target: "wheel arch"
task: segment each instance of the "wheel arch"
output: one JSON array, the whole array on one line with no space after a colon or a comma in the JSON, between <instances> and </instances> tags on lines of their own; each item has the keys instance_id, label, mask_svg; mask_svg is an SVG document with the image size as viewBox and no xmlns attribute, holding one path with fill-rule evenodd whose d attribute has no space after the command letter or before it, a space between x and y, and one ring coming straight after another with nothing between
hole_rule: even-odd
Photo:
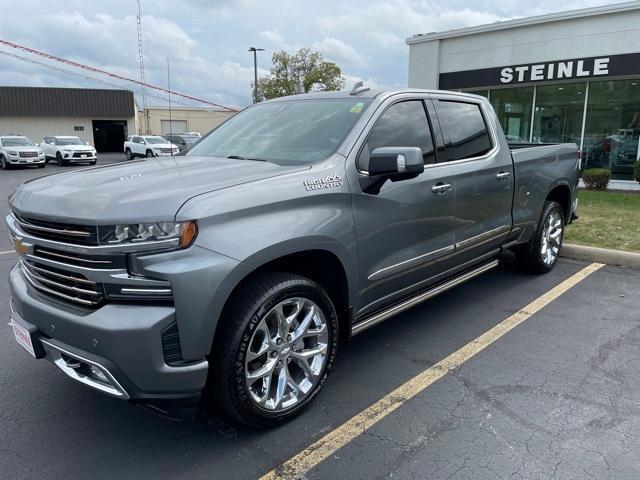
<instances>
[{"instance_id":1,"label":"wheel arch","mask_svg":"<svg viewBox=\"0 0 640 480\"><path fill-rule=\"evenodd\" d=\"M546 201L554 201L558 203L562 208L564 213L565 223L569 223L571 214L572 194L568 183L561 182L563 183L556 184L549 192L546 197Z\"/></svg>"},{"instance_id":2,"label":"wheel arch","mask_svg":"<svg viewBox=\"0 0 640 480\"><path fill-rule=\"evenodd\" d=\"M250 264L253 268L236 281L227 296L218 318L213 337L212 347L215 348L215 343L223 326L225 312L242 286L257 274L269 271L275 271L289 273L303 276L319 284L327 293L334 304L338 317L341 339L347 339L350 334L353 301L355 293L355 288L353 280L350 276L349 264L345 263L344 255L325 245L324 247L316 246L312 248L290 250L278 255L269 254L275 247L256 254L242 263L244 265Z\"/></svg>"}]
</instances>

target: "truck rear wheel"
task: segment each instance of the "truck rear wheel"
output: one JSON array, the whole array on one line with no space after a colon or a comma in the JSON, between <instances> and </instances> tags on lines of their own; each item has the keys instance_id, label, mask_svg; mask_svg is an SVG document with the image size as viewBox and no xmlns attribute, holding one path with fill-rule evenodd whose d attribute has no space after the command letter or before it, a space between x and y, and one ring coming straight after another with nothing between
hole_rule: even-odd
<instances>
[{"instance_id":1,"label":"truck rear wheel","mask_svg":"<svg viewBox=\"0 0 640 480\"><path fill-rule=\"evenodd\" d=\"M526 269L535 273L546 273L552 270L557 262L562 244L564 232L564 212L561 206L557 202L551 201L547 201L544 206L543 212L536 232L528 244L520 247L516 250L516 256L518 263Z\"/></svg>"},{"instance_id":2,"label":"truck rear wheel","mask_svg":"<svg viewBox=\"0 0 640 480\"><path fill-rule=\"evenodd\" d=\"M288 420L298 414L317 394L323 386L336 356L338 333L338 322L335 309L328 295L318 284L306 278L288 273L266 272L257 275L239 289L222 319L223 324L214 348L214 366L209 388L216 396L224 412L238 421L257 428L270 427Z\"/></svg>"}]
</instances>

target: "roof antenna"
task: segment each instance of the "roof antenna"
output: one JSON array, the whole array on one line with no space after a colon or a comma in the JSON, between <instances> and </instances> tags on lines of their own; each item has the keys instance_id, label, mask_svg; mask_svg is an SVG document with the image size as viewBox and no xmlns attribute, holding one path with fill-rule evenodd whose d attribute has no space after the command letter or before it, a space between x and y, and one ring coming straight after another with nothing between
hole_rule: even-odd
<instances>
[{"instance_id":1,"label":"roof antenna","mask_svg":"<svg viewBox=\"0 0 640 480\"><path fill-rule=\"evenodd\" d=\"M349 94L352 95L357 95L364 92L368 91L371 89L368 87L364 87L363 85L363 81L361 80L356 82L352 88L352 89Z\"/></svg>"}]
</instances>

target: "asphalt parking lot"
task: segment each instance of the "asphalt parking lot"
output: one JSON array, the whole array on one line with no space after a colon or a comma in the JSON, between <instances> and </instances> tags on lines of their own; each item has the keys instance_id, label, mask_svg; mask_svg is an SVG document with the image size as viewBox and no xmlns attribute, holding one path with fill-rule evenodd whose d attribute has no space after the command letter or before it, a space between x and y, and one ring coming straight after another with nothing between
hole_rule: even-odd
<instances>
[{"instance_id":1,"label":"asphalt parking lot","mask_svg":"<svg viewBox=\"0 0 640 480\"><path fill-rule=\"evenodd\" d=\"M15 342L10 327L0 328L0 478L147 478L242 479L259 478L276 468L272 478L343 479L507 479L638 479L640 469L640 271L606 266L577 281L545 307L531 310L530 306L566 280L574 279L589 264L562 259L553 272L542 277L521 273L507 255L500 267L356 337L350 344L341 346L336 366L325 389L303 415L280 428L259 432L241 428L216 415L202 414L192 423L170 422L129 404L107 398L68 379L51 364L31 359ZM312 445L323 445L328 435L397 388L461 349L476 347L477 352L412 397L398 399L396 407L363 433L352 430L337 449L316 457L305 470L292 473L280 466ZM50 165L43 169L0 171L0 212L4 218L7 196L16 185L30 178L74 168ZM7 275L14 261L3 224L0 229L0 318L9 318ZM474 340L515 315L524 320L502 336L478 349ZM121 162L121 156L103 156L98 163Z\"/></svg>"}]
</instances>

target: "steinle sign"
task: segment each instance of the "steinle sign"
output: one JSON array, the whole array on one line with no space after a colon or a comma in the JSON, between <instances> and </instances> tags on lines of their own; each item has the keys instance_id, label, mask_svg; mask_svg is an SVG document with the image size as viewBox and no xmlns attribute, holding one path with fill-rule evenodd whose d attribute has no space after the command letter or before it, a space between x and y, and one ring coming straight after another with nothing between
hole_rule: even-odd
<instances>
[{"instance_id":1,"label":"steinle sign","mask_svg":"<svg viewBox=\"0 0 640 480\"><path fill-rule=\"evenodd\" d=\"M551 80L555 80L608 75L610 58L608 57L585 59L533 64L502 68L500 75L500 83L505 84Z\"/></svg>"}]
</instances>

